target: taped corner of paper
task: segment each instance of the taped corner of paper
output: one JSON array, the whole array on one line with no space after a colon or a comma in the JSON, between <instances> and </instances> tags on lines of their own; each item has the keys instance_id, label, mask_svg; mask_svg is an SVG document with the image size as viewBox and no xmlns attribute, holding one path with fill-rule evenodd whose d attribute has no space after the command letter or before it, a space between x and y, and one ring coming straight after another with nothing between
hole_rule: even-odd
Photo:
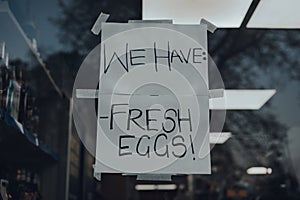
<instances>
[{"instance_id":1,"label":"taped corner of paper","mask_svg":"<svg viewBox=\"0 0 300 200\"><path fill-rule=\"evenodd\" d=\"M101 173L97 172L94 172L94 176L96 180L101 181Z\"/></svg>"},{"instance_id":2,"label":"taped corner of paper","mask_svg":"<svg viewBox=\"0 0 300 200\"><path fill-rule=\"evenodd\" d=\"M203 25L207 25L207 29L209 32L214 33L217 28L218 27L214 24L203 18L200 20L200 24Z\"/></svg>"},{"instance_id":3,"label":"taped corner of paper","mask_svg":"<svg viewBox=\"0 0 300 200\"><path fill-rule=\"evenodd\" d=\"M99 34L101 31L102 23L106 22L110 15L108 14L104 14L106 13L101 12L98 17L93 26L91 30L92 33L96 35L100 35Z\"/></svg>"}]
</instances>

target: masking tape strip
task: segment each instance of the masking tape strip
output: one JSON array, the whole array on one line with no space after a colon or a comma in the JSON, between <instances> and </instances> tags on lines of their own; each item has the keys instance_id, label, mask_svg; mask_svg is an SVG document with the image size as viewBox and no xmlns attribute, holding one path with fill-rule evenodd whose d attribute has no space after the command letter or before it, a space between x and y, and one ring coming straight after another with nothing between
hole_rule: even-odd
<instances>
[{"instance_id":1,"label":"masking tape strip","mask_svg":"<svg viewBox=\"0 0 300 200\"><path fill-rule=\"evenodd\" d=\"M93 99L98 98L98 91L100 90L92 89L76 89L76 98L89 99Z\"/></svg>"},{"instance_id":2,"label":"masking tape strip","mask_svg":"<svg viewBox=\"0 0 300 200\"><path fill-rule=\"evenodd\" d=\"M203 24L207 25L207 30L212 33L214 33L217 28L216 25L215 25L212 23L203 18L202 18L200 22L201 26Z\"/></svg>"},{"instance_id":3,"label":"masking tape strip","mask_svg":"<svg viewBox=\"0 0 300 200\"><path fill-rule=\"evenodd\" d=\"M95 172L95 165L93 165L94 171L94 178L99 181L101 181L101 173L99 172Z\"/></svg>"},{"instance_id":4,"label":"masking tape strip","mask_svg":"<svg viewBox=\"0 0 300 200\"><path fill-rule=\"evenodd\" d=\"M93 26L91 30L92 33L96 35L99 35L100 31L101 33L102 23L105 22L106 22L110 15L108 14L103 13L101 12Z\"/></svg>"},{"instance_id":5,"label":"masking tape strip","mask_svg":"<svg viewBox=\"0 0 300 200\"><path fill-rule=\"evenodd\" d=\"M209 98L222 98L224 95L224 89L211 89L213 90L209 90Z\"/></svg>"},{"instance_id":6,"label":"masking tape strip","mask_svg":"<svg viewBox=\"0 0 300 200\"><path fill-rule=\"evenodd\" d=\"M139 174L141 175L137 175L137 180L150 181L172 181L172 177L171 179L172 175L170 174Z\"/></svg>"}]
</instances>

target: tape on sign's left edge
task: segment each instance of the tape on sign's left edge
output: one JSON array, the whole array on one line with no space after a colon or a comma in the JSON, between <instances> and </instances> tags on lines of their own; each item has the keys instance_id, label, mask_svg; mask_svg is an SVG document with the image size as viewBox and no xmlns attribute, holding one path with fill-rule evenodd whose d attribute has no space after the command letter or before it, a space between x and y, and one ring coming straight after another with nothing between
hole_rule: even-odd
<instances>
[{"instance_id":1,"label":"tape on sign's left edge","mask_svg":"<svg viewBox=\"0 0 300 200\"><path fill-rule=\"evenodd\" d=\"M76 89L76 98L85 98L89 99L94 98L98 98L98 94L99 90L93 89Z\"/></svg>"},{"instance_id":2,"label":"tape on sign's left edge","mask_svg":"<svg viewBox=\"0 0 300 200\"><path fill-rule=\"evenodd\" d=\"M106 22L110 15L108 14L103 13L101 12L98 17L91 30L92 33L96 35L100 35L99 34L101 31L101 27L103 22Z\"/></svg>"}]
</instances>

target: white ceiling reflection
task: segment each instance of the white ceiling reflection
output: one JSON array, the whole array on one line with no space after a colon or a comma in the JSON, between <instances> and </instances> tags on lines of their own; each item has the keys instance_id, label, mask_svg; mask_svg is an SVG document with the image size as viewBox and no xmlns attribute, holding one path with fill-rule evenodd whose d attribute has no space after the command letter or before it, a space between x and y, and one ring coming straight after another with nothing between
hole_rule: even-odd
<instances>
[{"instance_id":1,"label":"white ceiling reflection","mask_svg":"<svg viewBox=\"0 0 300 200\"><path fill-rule=\"evenodd\" d=\"M210 144L223 144L232 136L231 132L225 132L219 133L215 132L211 132L209 135L209 140Z\"/></svg>"},{"instance_id":2,"label":"white ceiling reflection","mask_svg":"<svg viewBox=\"0 0 300 200\"><path fill-rule=\"evenodd\" d=\"M248 169L247 170L247 174L252 175L259 175L272 174L272 168L260 167L252 167Z\"/></svg>"},{"instance_id":3,"label":"white ceiling reflection","mask_svg":"<svg viewBox=\"0 0 300 200\"><path fill-rule=\"evenodd\" d=\"M272 96L276 93L276 90L268 89L270 90L234 90L230 89L232 90L224 90L224 96L221 98L210 98L209 101L209 108L212 110L225 110L223 109L230 110L259 110L265 103L269 101Z\"/></svg>"},{"instance_id":4,"label":"white ceiling reflection","mask_svg":"<svg viewBox=\"0 0 300 200\"><path fill-rule=\"evenodd\" d=\"M247 26L249 28L272 28L285 29L300 28L300 0L261 0L258 5Z\"/></svg>"},{"instance_id":5,"label":"white ceiling reflection","mask_svg":"<svg viewBox=\"0 0 300 200\"><path fill-rule=\"evenodd\" d=\"M253 0L143 0L143 20L166 19L172 19L175 24L199 24L202 17L215 25L219 28L239 28Z\"/></svg>"}]
</instances>

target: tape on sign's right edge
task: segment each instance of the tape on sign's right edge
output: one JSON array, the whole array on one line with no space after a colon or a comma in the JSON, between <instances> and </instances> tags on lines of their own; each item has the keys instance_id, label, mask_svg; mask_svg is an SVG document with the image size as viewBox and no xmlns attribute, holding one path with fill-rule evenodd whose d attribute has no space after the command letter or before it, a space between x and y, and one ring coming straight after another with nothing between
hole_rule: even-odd
<instances>
[{"instance_id":1,"label":"tape on sign's right edge","mask_svg":"<svg viewBox=\"0 0 300 200\"><path fill-rule=\"evenodd\" d=\"M203 18L200 20L200 24L204 24L207 25L207 30L212 33L214 33L217 28L217 26Z\"/></svg>"},{"instance_id":2,"label":"tape on sign's right edge","mask_svg":"<svg viewBox=\"0 0 300 200\"><path fill-rule=\"evenodd\" d=\"M209 98L220 98L224 97L224 89L213 89L209 90Z\"/></svg>"}]
</instances>

